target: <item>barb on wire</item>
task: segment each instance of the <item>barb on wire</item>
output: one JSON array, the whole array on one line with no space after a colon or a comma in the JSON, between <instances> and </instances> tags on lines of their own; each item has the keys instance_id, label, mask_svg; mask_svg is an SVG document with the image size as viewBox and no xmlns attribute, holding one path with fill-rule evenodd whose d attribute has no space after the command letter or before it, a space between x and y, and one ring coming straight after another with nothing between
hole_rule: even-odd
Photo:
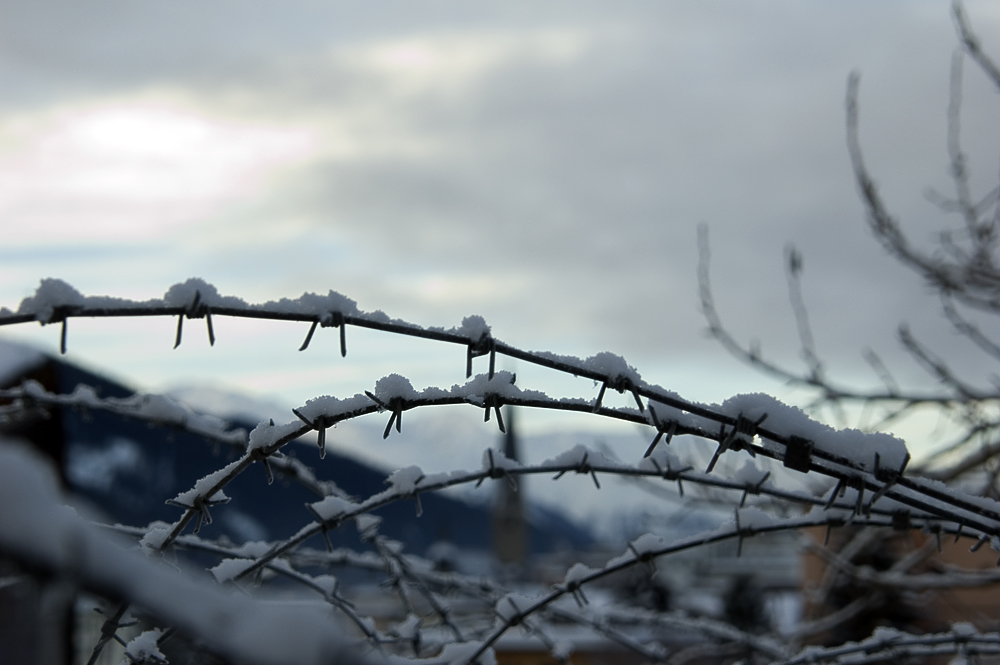
<instances>
[{"instance_id":1,"label":"barb on wire","mask_svg":"<svg viewBox=\"0 0 1000 665\"><path fill-rule=\"evenodd\" d=\"M643 456L647 458L651 455L662 438L666 434L665 444L669 445L674 436L677 432L678 421L671 421L668 423L662 423L657 416L654 408L651 404L649 408L650 415L657 432Z\"/></svg>"},{"instance_id":2,"label":"barb on wire","mask_svg":"<svg viewBox=\"0 0 1000 665\"><path fill-rule=\"evenodd\" d=\"M102 625L100 631L101 635L94 647L88 660L87 665L95 665L97 662L105 646L112 640L116 640L124 646L124 641L116 634L119 628L135 625L136 621L122 621L131 604L127 602L123 602L118 607L114 613L109 616L105 614L106 618Z\"/></svg>"},{"instance_id":3,"label":"barb on wire","mask_svg":"<svg viewBox=\"0 0 1000 665\"><path fill-rule=\"evenodd\" d=\"M183 322L185 318L192 319L206 318L208 338L210 342L210 346L214 346L215 338L210 309L207 303L203 302L200 290L195 290L194 295L190 303L185 307L183 312L178 315L178 319L175 338L174 349L178 348L182 342Z\"/></svg>"}]
</instances>

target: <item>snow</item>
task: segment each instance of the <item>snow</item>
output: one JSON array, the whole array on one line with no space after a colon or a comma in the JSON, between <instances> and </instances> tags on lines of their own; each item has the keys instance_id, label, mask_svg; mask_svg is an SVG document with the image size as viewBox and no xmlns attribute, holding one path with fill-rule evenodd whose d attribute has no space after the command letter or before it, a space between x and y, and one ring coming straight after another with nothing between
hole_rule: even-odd
<instances>
[{"instance_id":1,"label":"snow","mask_svg":"<svg viewBox=\"0 0 1000 665\"><path fill-rule=\"evenodd\" d=\"M204 642L209 648L235 660L255 665L316 665L349 659L359 662L364 658L352 652L336 614L328 604L266 601L233 594L203 582L191 571L180 571L112 539L107 533L89 524L62 503L54 470L36 453L21 446L0 442L0 504L8 508L0 512L0 548L12 557L31 563L33 567L71 574L75 582L85 589L98 589L117 597L127 598L157 618Z\"/></svg>"},{"instance_id":2,"label":"snow","mask_svg":"<svg viewBox=\"0 0 1000 665\"><path fill-rule=\"evenodd\" d=\"M423 481L427 477L420 467L414 465L399 469L392 473L385 481L391 488L394 492L403 494L412 492L416 487L418 483Z\"/></svg>"},{"instance_id":3,"label":"snow","mask_svg":"<svg viewBox=\"0 0 1000 665\"><path fill-rule=\"evenodd\" d=\"M242 299L231 296L221 296L215 286L199 278L190 278L184 282L172 285L163 296L163 305L170 307L188 307L193 304L197 295L199 303L212 307L222 307L245 308L249 305Z\"/></svg>"},{"instance_id":4,"label":"snow","mask_svg":"<svg viewBox=\"0 0 1000 665\"><path fill-rule=\"evenodd\" d=\"M158 629L146 630L128 642L125 648L127 658L122 662L128 665L132 663L152 660L158 662L166 663L167 661L163 653L159 650L157 642L162 634L162 630Z\"/></svg>"},{"instance_id":5,"label":"snow","mask_svg":"<svg viewBox=\"0 0 1000 665\"><path fill-rule=\"evenodd\" d=\"M415 400L420 398L421 394L417 393L408 379L398 374L393 373L383 377L376 382L374 393L383 403L388 404L393 399L398 397L407 400Z\"/></svg>"},{"instance_id":6,"label":"snow","mask_svg":"<svg viewBox=\"0 0 1000 665\"><path fill-rule=\"evenodd\" d=\"M254 559L236 558L228 558L223 560L214 567L209 570L219 584L229 581L233 579L251 567L254 563Z\"/></svg>"},{"instance_id":7,"label":"snow","mask_svg":"<svg viewBox=\"0 0 1000 665\"><path fill-rule=\"evenodd\" d=\"M419 617L411 613L407 617L404 621L400 622L393 627L392 632L404 639L411 640L419 634L421 621Z\"/></svg>"},{"instance_id":8,"label":"snow","mask_svg":"<svg viewBox=\"0 0 1000 665\"><path fill-rule=\"evenodd\" d=\"M518 469L522 466L519 462L506 457L500 449L487 448L483 453L482 458L482 471L490 472L494 469Z\"/></svg>"},{"instance_id":9,"label":"snow","mask_svg":"<svg viewBox=\"0 0 1000 665\"><path fill-rule=\"evenodd\" d=\"M355 517L356 526L358 533L364 538L374 535L383 520L381 517L367 514L362 514Z\"/></svg>"},{"instance_id":10,"label":"snow","mask_svg":"<svg viewBox=\"0 0 1000 665\"><path fill-rule=\"evenodd\" d=\"M737 471L731 475L729 479L736 483L742 483L752 486L756 486L764 482L764 486L773 486L773 483L765 479L769 477L769 473L760 469L757 465L754 460L746 460L742 466Z\"/></svg>"},{"instance_id":11,"label":"snow","mask_svg":"<svg viewBox=\"0 0 1000 665\"><path fill-rule=\"evenodd\" d=\"M296 409L302 416L314 424L323 418L334 418L362 411L372 406L372 401L365 395L359 393L350 398L340 399L330 396L323 396L308 400L306 404Z\"/></svg>"},{"instance_id":12,"label":"snow","mask_svg":"<svg viewBox=\"0 0 1000 665\"><path fill-rule=\"evenodd\" d=\"M582 361L579 365L584 368L604 375L613 379L621 377L629 379L634 385L641 385L642 381L638 371L627 363L623 357L609 352L601 352Z\"/></svg>"},{"instance_id":13,"label":"snow","mask_svg":"<svg viewBox=\"0 0 1000 665\"><path fill-rule=\"evenodd\" d=\"M546 466L560 467L571 466L595 465L605 467L619 467L621 465L606 458L602 453L591 450L579 443L571 449L546 460L541 465Z\"/></svg>"},{"instance_id":14,"label":"snow","mask_svg":"<svg viewBox=\"0 0 1000 665\"><path fill-rule=\"evenodd\" d=\"M676 471L687 468L680 458L661 441L661 444L657 446L649 456L641 459L636 465L637 468L644 471L654 470L659 472Z\"/></svg>"},{"instance_id":15,"label":"snow","mask_svg":"<svg viewBox=\"0 0 1000 665\"><path fill-rule=\"evenodd\" d=\"M257 558L265 555L271 548L271 543L263 541L248 541L233 549L234 553L246 558ZM187 536L188 538L197 539L197 536Z\"/></svg>"},{"instance_id":16,"label":"snow","mask_svg":"<svg viewBox=\"0 0 1000 665\"><path fill-rule=\"evenodd\" d=\"M470 315L463 319L461 326L451 328L446 330L442 328L431 328L431 330L436 330L467 338L474 343L479 340L484 336L489 336L491 332L491 328L482 316L476 315Z\"/></svg>"},{"instance_id":17,"label":"snow","mask_svg":"<svg viewBox=\"0 0 1000 665\"><path fill-rule=\"evenodd\" d=\"M151 419L156 419L167 421L185 422L192 413L181 405L161 395L146 395L136 401L139 401L138 409L139 413ZM82 390L84 386L78 386L78 390ZM97 398L96 393L93 398Z\"/></svg>"},{"instance_id":18,"label":"snow","mask_svg":"<svg viewBox=\"0 0 1000 665\"><path fill-rule=\"evenodd\" d=\"M867 471L875 471L875 454L879 456L879 468L897 470L903 468L909 456L905 443L900 439L889 434L864 432L854 429L837 430L813 420L797 407L787 405L768 395L759 393L737 395L723 402L720 409L723 413L735 417L741 414L746 418L755 422L766 413L768 419L760 426L785 437L795 435L811 441L817 450L849 459Z\"/></svg>"},{"instance_id":19,"label":"snow","mask_svg":"<svg viewBox=\"0 0 1000 665\"><path fill-rule=\"evenodd\" d=\"M563 661L568 661L569 658L573 651L573 642L566 640L557 640L554 644L552 650L552 656L558 660Z\"/></svg>"},{"instance_id":20,"label":"snow","mask_svg":"<svg viewBox=\"0 0 1000 665\"><path fill-rule=\"evenodd\" d=\"M543 400L550 399L544 392L532 390L523 390L514 384L514 375L507 371L497 371L492 378L485 374L478 374L464 384L453 385L449 392L449 395L481 403L487 394L493 394L505 399Z\"/></svg>"},{"instance_id":21,"label":"snow","mask_svg":"<svg viewBox=\"0 0 1000 665\"><path fill-rule=\"evenodd\" d=\"M276 425L271 421L262 421L252 430L249 436L247 450L249 451L266 448L272 446L281 440L294 435L302 433L303 425L300 421L294 421L280 425Z\"/></svg>"},{"instance_id":22,"label":"snow","mask_svg":"<svg viewBox=\"0 0 1000 665\"><path fill-rule=\"evenodd\" d=\"M185 406L166 396L153 394L144 394L122 401L122 405L134 406L137 415L148 419L170 424L185 425L190 429L218 434L227 434L227 423L221 419L213 416L197 414ZM83 387L79 385L78 390Z\"/></svg>"},{"instance_id":23,"label":"snow","mask_svg":"<svg viewBox=\"0 0 1000 665\"><path fill-rule=\"evenodd\" d=\"M577 583L595 573L599 570L590 567L578 562L571 566L564 578L564 583L567 587Z\"/></svg>"},{"instance_id":24,"label":"snow","mask_svg":"<svg viewBox=\"0 0 1000 665\"><path fill-rule=\"evenodd\" d=\"M903 470L909 457L905 444L894 436L835 429L813 421L800 410L765 394L739 394L718 405L693 404L679 409L650 399L647 423L661 427L672 421L713 432L718 431L718 420L694 414L684 408L759 421L768 416L761 426L783 438L802 437L819 450L869 472ZM163 299L140 302L102 297L85 297L64 281L44 279L34 295L22 301L19 312L32 314L44 324L58 318L61 307L123 307L156 306L189 307L197 296L204 305L316 316L324 326L333 325L335 313L388 322L386 314L359 312L356 302L334 291L250 306L239 298L220 295L213 285L196 278L170 287ZM499 371L493 377L483 374L448 389L430 387L417 391L407 378L393 373L378 380L373 391L383 407L398 399L405 402L461 399L485 408L491 395L506 400L554 401L541 392L520 389L509 372ZM356 516L357 529L367 537L375 533L380 519L362 513L386 501L476 474L460 471L427 475L417 466L407 466L386 478L390 488L359 504L334 495L309 505L322 522ZM40 385L28 383L24 388L26 394L69 400L79 405L118 409L150 420L181 424L197 431L227 434L224 421L196 414L166 397L147 395L121 400L101 400L91 388L80 387L70 396L49 396ZM0 545L33 548L58 562L77 553L75 542L54 542L50 534L76 533L78 518L54 500L42 510L46 520L36 519L35 506L25 510L33 519L26 525L0 514ZM593 374L606 377L608 388L649 387L623 357L603 352L585 359L544 353L538 355ZM317 397L296 411L314 427L325 427L324 422L375 410L371 399L359 393L349 398ZM194 507L200 499L211 503L227 500L223 490L211 491L248 459L244 458L198 480L192 489L177 495L173 502ZM794 520L781 521L753 507L739 510L732 521L702 535L745 535L780 524L794 526ZM269 549L266 543L249 543L210 570L219 583L234 579ZM278 425L266 420L249 434L248 451L265 448L304 431L300 421ZM544 462L543 466L623 468L600 453L580 445ZM609 566L643 560L668 548L663 539L648 533L632 542L624 554L608 562ZM637 464L641 470L676 471L684 467L679 458L662 444ZM989 499L969 497L939 482L915 480L918 489L933 490L988 511L1000 512L1000 504ZM751 459L728 477L736 485L757 486L767 481L767 474ZM45 360L43 355L0 352L0 376ZM447 332L475 341L491 333L483 317L471 316ZM533 604L532 597L509 595L497 604L497 615L509 620ZM150 525L140 544L147 554L162 545L171 526L159 523ZM518 469L521 465L493 449L483 453L481 470ZM598 572L578 563L568 570L563 581L568 587ZM137 654L156 657L155 636L133 640ZM10 453L15 473L35 474L34 462L17 462L17 453ZM436 662L448 661L447 653L474 652L479 645L450 645ZM169 616L177 591L170 589L158 607ZM336 578L328 577L317 583L330 595L336 591ZM84 561L83 574L114 575L99 564L91 571ZM50 478L35 492L55 496L56 492ZM786 450L783 444L765 440L762 445L782 455ZM409 619L396 627L407 634L420 628ZM895 640L897 633L882 631L871 640ZM671 543L671 548L701 544L692 539ZM386 540L383 547L401 553L402 545ZM686 403L675 393L653 387L671 399ZM120 585L142 585L137 580L115 578ZM564 403L583 404L594 403L579 399L562 399ZM957 624L952 630L959 636L969 629ZM0 463L0 480L10 473ZM0 483L0 498L8 491ZM898 503L882 499L891 508ZM149 580L161 579L150 572Z\"/></svg>"},{"instance_id":25,"label":"snow","mask_svg":"<svg viewBox=\"0 0 1000 665\"><path fill-rule=\"evenodd\" d=\"M546 359L605 376L611 381L621 378L627 378L637 387L646 386L637 370L628 364L623 357L607 352L601 352L585 359L574 356L562 355L544 351L533 351L532 354Z\"/></svg>"},{"instance_id":26,"label":"snow","mask_svg":"<svg viewBox=\"0 0 1000 665\"><path fill-rule=\"evenodd\" d=\"M169 287L162 298L140 301L104 296L85 296L63 280L48 278L43 279L33 295L23 299L17 310L17 314L29 314L42 323L52 323L57 308L116 309L170 307L190 308L198 298L198 303L211 309L220 307L302 315L317 317L325 327L333 324L333 312L354 318L393 324L419 329L420 327L401 320L393 320L382 311L366 312L359 310L355 301L332 290L325 295L306 293L296 299L285 298L260 304L251 304L238 297L221 295L216 287L200 278L192 278ZM470 334L488 328L480 317L469 317L460 329ZM11 315L6 308L0 315Z\"/></svg>"},{"instance_id":27,"label":"snow","mask_svg":"<svg viewBox=\"0 0 1000 665\"><path fill-rule=\"evenodd\" d=\"M978 515L979 511L987 512L992 512L996 514L1000 514L1000 502L985 496L980 496L964 492L958 489L951 487L940 481L936 480L921 478L916 478L912 480L917 486L935 491L944 495L971 505L978 509L972 512ZM994 550L1000 550L1000 547L994 546ZM900 509L907 506L900 505Z\"/></svg>"},{"instance_id":28,"label":"snow","mask_svg":"<svg viewBox=\"0 0 1000 665\"><path fill-rule=\"evenodd\" d=\"M179 493L172 502L189 507L193 507L196 499L200 498L213 503L219 503L229 500L221 489L216 491L209 497L207 493L236 468L243 463L243 459L237 459L224 467L201 478L197 481L192 489Z\"/></svg>"},{"instance_id":29,"label":"snow","mask_svg":"<svg viewBox=\"0 0 1000 665\"><path fill-rule=\"evenodd\" d=\"M23 299L18 309L17 314L34 314L36 320L42 323L50 323L56 309L62 307L79 307L86 304L86 298L73 287L62 280L48 278L42 279L34 295Z\"/></svg>"},{"instance_id":30,"label":"snow","mask_svg":"<svg viewBox=\"0 0 1000 665\"><path fill-rule=\"evenodd\" d=\"M80 383L70 395L58 395L47 392L41 384L33 381L26 381L22 387L27 395L65 405L77 405L103 409L150 422L180 427L197 434L203 434L213 438L227 440L236 443L243 443L245 439L245 430L229 430L226 422L214 416L195 413L188 407L167 396L155 394L138 394L123 398L100 398L92 387Z\"/></svg>"},{"instance_id":31,"label":"snow","mask_svg":"<svg viewBox=\"0 0 1000 665\"><path fill-rule=\"evenodd\" d=\"M332 324L331 313L335 312L345 316L356 317L362 315L353 299L331 290L325 296L307 292L295 300L284 298L277 301L270 301L259 307L265 311L284 312L291 312L301 314L312 314L320 317L323 325L328 326ZM324 315L327 319L323 320Z\"/></svg>"},{"instance_id":32,"label":"snow","mask_svg":"<svg viewBox=\"0 0 1000 665\"><path fill-rule=\"evenodd\" d=\"M756 507L750 507L742 508L737 511L740 529L759 529L772 526L778 523L778 520L772 515ZM729 524L735 525L735 520Z\"/></svg>"},{"instance_id":33,"label":"snow","mask_svg":"<svg viewBox=\"0 0 1000 665\"><path fill-rule=\"evenodd\" d=\"M630 549L638 556L655 552L664 548L666 544L662 538L651 533L648 533L641 536L630 543Z\"/></svg>"},{"instance_id":34,"label":"snow","mask_svg":"<svg viewBox=\"0 0 1000 665\"><path fill-rule=\"evenodd\" d=\"M332 521L347 513L353 512L359 508L359 505L339 497L335 496L329 496L320 501L309 504L312 511L323 521Z\"/></svg>"},{"instance_id":35,"label":"snow","mask_svg":"<svg viewBox=\"0 0 1000 665\"><path fill-rule=\"evenodd\" d=\"M312 578L313 583L321 589L326 594L332 596L337 593L339 586L339 582L337 578L331 575L319 575Z\"/></svg>"},{"instance_id":36,"label":"snow","mask_svg":"<svg viewBox=\"0 0 1000 665\"><path fill-rule=\"evenodd\" d=\"M766 413L767 417L760 427L783 437L798 436L812 442L816 450L843 458L859 468L871 472L876 471L876 453L878 456L878 468L896 471L905 467L909 454L904 442L889 434L864 432L853 429L838 430L813 420L797 407L787 405L767 394L755 393L735 395L720 405L688 402L675 393L656 386L651 386L655 391L704 410L722 414L734 419L742 415L746 419L757 423ZM675 421L684 426L715 432L720 428L718 422L651 399L650 412L646 418L650 425ZM764 439L762 445L783 455L786 449L783 444Z\"/></svg>"},{"instance_id":37,"label":"snow","mask_svg":"<svg viewBox=\"0 0 1000 665\"><path fill-rule=\"evenodd\" d=\"M41 280L34 294L23 299L18 307L17 314L33 314L35 319L43 324L52 322L57 308L77 308L98 309L117 308L124 309L171 306L188 306L193 299L195 290L201 289L202 303L208 298L215 304L226 302L237 302L245 304L239 298L224 298L218 295L214 287L198 279L190 279L183 284L173 285L164 300L154 299L139 301L108 296L85 296L65 281L53 278L46 278ZM180 301L186 296L186 300Z\"/></svg>"},{"instance_id":38,"label":"snow","mask_svg":"<svg viewBox=\"0 0 1000 665\"><path fill-rule=\"evenodd\" d=\"M952 633L959 637L967 638L978 634L978 631L973 624L965 622L957 622L952 624L951 629Z\"/></svg>"},{"instance_id":39,"label":"snow","mask_svg":"<svg viewBox=\"0 0 1000 665\"><path fill-rule=\"evenodd\" d=\"M211 439L241 446L246 442L245 429L228 429L228 424L218 417L196 413L186 406L167 396L154 394L138 394L122 398L100 398L92 387L80 383L71 394L49 393L39 382L28 380L23 382L20 388L8 391L8 396L17 397L19 392L42 403L69 406L79 406L107 411L128 417L147 421L152 424L174 426Z\"/></svg>"},{"instance_id":40,"label":"snow","mask_svg":"<svg viewBox=\"0 0 1000 665\"><path fill-rule=\"evenodd\" d=\"M135 301L101 296L85 296L65 282L57 279L43 279L34 294L21 301L18 313L33 314L38 321L51 322L59 307L189 307L197 296L207 307L225 307L316 316L326 325L332 322L330 312L381 321L392 321L382 313L365 313L358 310L356 302L334 291L322 295L306 293L296 299L283 299L254 306L239 298L220 295L215 286L199 278L192 278L169 287L162 300ZM903 442L887 434L872 434L851 430L837 431L813 421L800 411L766 395L747 394L734 396L716 409L731 417L741 415L755 421L764 414L768 415L767 429L785 436L800 436L812 442L818 450L848 459L867 471L875 471L877 453L879 468L903 469L908 456ZM522 391L511 384L506 373L501 372L492 379L478 377L463 386L453 386L450 391L428 388L418 393L404 377L392 373L376 383L375 395L386 404L395 397L407 400L442 398L450 394L474 400L490 393L507 398L542 399L544 394ZM541 352L539 356L606 377L611 388L622 388L624 379L638 387L649 387L623 357L606 351L584 359ZM715 429L715 422L652 400L660 421L677 421L688 426ZM491 332L482 316L474 315L464 318L462 325L449 331L474 341ZM309 412L320 411L330 415L340 415L356 403L349 405L327 402L313 406ZM662 391L673 399L674 393ZM419 328L403 322L398 322L402 325ZM709 409L715 406L694 405Z\"/></svg>"},{"instance_id":41,"label":"snow","mask_svg":"<svg viewBox=\"0 0 1000 665\"><path fill-rule=\"evenodd\" d=\"M171 525L164 522L155 522L149 526L145 535L140 539L139 544L142 551L149 555L157 554L171 531Z\"/></svg>"}]
</instances>

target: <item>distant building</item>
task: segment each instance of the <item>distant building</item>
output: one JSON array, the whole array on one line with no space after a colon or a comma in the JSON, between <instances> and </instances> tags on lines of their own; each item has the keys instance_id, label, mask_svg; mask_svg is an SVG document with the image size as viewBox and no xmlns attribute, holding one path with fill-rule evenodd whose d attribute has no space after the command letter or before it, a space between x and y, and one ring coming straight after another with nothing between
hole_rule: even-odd
<instances>
[{"instance_id":1,"label":"distant building","mask_svg":"<svg viewBox=\"0 0 1000 665\"><path fill-rule=\"evenodd\" d=\"M937 542L933 535L916 531L894 532L888 528L843 527L831 530L828 539L825 528L808 529L807 533L817 545L838 554L839 570L815 550L805 550L803 557L803 592L806 620L818 619L865 598L867 602L846 620L830 630L810 636L808 642L814 644L840 644L867 638L876 627L891 627L917 634L948 631L955 622L971 623L981 632L996 631L999 581L994 575L998 554L988 546L970 552L970 545L975 542L969 538L958 540L946 535ZM911 585L892 584L892 575L881 585L877 576L891 571L896 565L897 583L902 573L898 571L899 561L909 561L905 573L913 576ZM993 579L985 583L965 585L960 582L961 572L971 577L978 573ZM946 583L950 574L958 582L952 586ZM924 555L918 561L914 553Z\"/></svg>"}]
</instances>

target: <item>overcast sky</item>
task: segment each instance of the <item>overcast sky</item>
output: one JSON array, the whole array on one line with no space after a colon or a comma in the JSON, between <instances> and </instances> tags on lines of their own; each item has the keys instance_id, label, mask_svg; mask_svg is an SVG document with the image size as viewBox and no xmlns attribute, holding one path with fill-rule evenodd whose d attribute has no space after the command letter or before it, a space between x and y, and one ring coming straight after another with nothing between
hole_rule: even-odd
<instances>
[{"instance_id":1,"label":"overcast sky","mask_svg":"<svg viewBox=\"0 0 1000 665\"><path fill-rule=\"evenodd\" d=\"M738 391L788 391L731 359L706 336L697 303L696 226L703 221L711 228L714 285L721 313L740 340L760 339L765 352L792 366L799 360L782 267L784 246L793 241L805 256L804 286L819 347L833 376L863 386L877 383L860 356L867 345L881 353L902 381L929 381L896 348L894 333L901 320L961 368L978 368L979 359L937 321L936 302L908 272L885 257L866 229L845 150L843 100L848 72L861 71L862 136L866 157L887 201L919 244L955 221L942 217L923 197L926 186L948 192L945 128L950 60L957 43L948 2L655 2L562 3L139 1L50 2L6 0L0 10L0 303L13 308L45 277L64 278L86 294L157 298L172 284L196 275L251 302L336 289L360 304L423 325L455 326L468 314L483 314L497 337L520 347L586 356L605 350L624 355L647 379L695 400L720 401ZM317 395L360 393L389 371L409 375L417 388L463 381L464 352L349 330L349 358L339 359L334 333L322 330L307 353L297 353L306 326L217 320L214 350L193 324L182 347L172 352L172 321L109 322L71 321L68 357L150 390L207 381L290 406ZM997 96L970 64L966 76L965 140L979 193L995 185L1000 149ZM972 23L989 51L1000 55L1000 6L968 1ZM557 383L514 366L524 385L590 397L592 385ZM53 351L59 330L31 325L1 333Z\"/></svg>"}]
</instances>

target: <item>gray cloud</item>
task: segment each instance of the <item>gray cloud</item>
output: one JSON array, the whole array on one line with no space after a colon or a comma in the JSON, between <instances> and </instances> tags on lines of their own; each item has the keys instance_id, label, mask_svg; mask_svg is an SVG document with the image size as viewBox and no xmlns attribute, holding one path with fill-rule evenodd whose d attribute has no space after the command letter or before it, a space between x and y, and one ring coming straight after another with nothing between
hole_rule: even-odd
<instances>
[{"instance_id":1,"label":"gray cloud","mask_svg":"<svg viewBox=\"0 0 1000 665\"><path fill-rule=\"evenodd\" d=\"M184 270L220 281L224 290L265 298L333 287L359 299L363 305L431 325L458 323L463 313L484 313L501 337L518 344L584 354L608 348L658 372L722 352L702 339L696 300L696 224L706 220L713 230L714 276L720 309L743 338L758 337L778 358L795 363L797 347L781 269L784 243L794 241L806 256L805 288L820 346L851 378L866 373L858 351L871 343L913 377L921 375L893 349L896 323L908 319L931 343L971 359L940 324L920 284L882 254L865 229L844 146L843 93L848 71L863 70L862 119L866 154L886 196L919 241L929 241L943 220L920 196L924 186L947 187L943 144L949 56L956 43L946 6L940 3L845 3L807 7L794 3L745 6L730 3L494 6L398 3L379 10L352 4L106 2L95 5L6 3L0 14L0 84L10 91L0 107L13 111L161 90L225 117L315 125L324 133L323 157L278 179L256 200L226 211L162 245L162 262L145 268L175 282ZM981 185L994 179L997 139L994 98L970 70L967 131ZM415 42L441 51L446 62L439 75L382 67L372 57L379 48ZM1000 24L978 3L968 8L984 41L1000 53Z\"/></svg>"}]
</instances>

